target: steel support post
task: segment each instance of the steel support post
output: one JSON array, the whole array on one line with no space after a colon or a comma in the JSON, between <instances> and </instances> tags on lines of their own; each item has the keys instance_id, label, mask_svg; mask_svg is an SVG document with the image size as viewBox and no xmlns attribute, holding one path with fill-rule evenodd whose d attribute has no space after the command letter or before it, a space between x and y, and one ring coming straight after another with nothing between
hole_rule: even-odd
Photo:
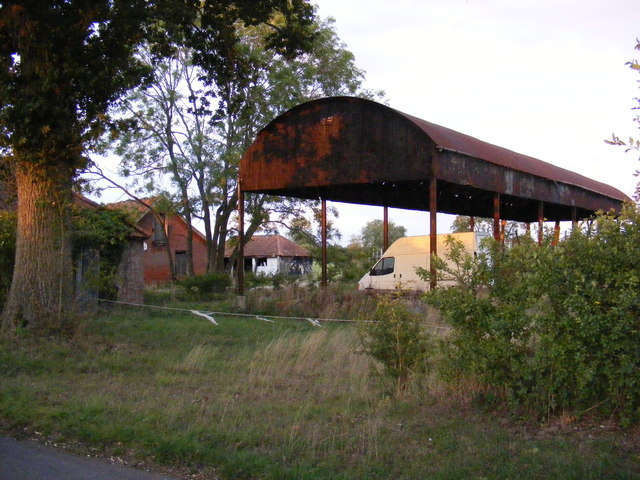
<instances>
[{"instance_id":1,"label":"steel support post","mask_svg":"<svg viewBox=\"0 0 640 480\"><path fill-rule=\"evenodd\" d=\"M554 233L552 245L556 246L559 242L560 236L560 221L556 220L554 227Z\"/></svg>"},{"instance_id":2,"label":"steel support post","mask_svg":"<svg viewBox=\"0 0 640 480\"><path fill-rule=\"evenodd\" d=\"M494 193L493 200L493 235L495 240L500 242L500 194L498 193Z\"/></svg>"},{"instance_id":3,"label":"steel support post","mask_svg":"<svg viewBox=\"0 0 640 480\"><path fill-rule=\"evenodd\" d=\"M437 255L437 180L433 174L430 181L429 197L430 219L430 257L429 261L431 278L430 281L430 289L433 290L436 288L437 284L435 276L436 275L436 271L435 267L431 261L431 256Z\"/></svg>"},{"instance_id":4,"label":"steel support post","mask_svg":"<svg viewBox=\"0 0 640 480\"><path fill-rule=\"evenodd\" d=\"M538 204L538 244L541 245L543 244L543 240L544 230L543 232L544 224L544 202L540 201Z\"/></svg>"},{"instance_id":5,"label":"steel support post","mask_svg":"<svg viewBox=\"0 0 640 480\"><path fill-rule=\"evenodd\" d=\"M389 226L388 211L388 207L384 205L383 220L383 252L387 250L389 247Z\"/></svg>"},{"instance_id":6,"label":"steel support post","mask_svg":"<svg viewBox=\"0 0 640 480\"><path fill-rule=\"evenodd\" d=\"M322 245L322 270L321 285L324 289L327 285L327 223L327 219L326 200L322 199L321 237Z\"/></svg>"},{"instance_id":7,"label":"steel support post","mask_svg":"<svg viewBox=\"0 0 640 480\"><path fill-rule=\"evenodd\" d=\"M237 271L237 294L240 298L244 296L245 279L244 270L244 193L242 190L240 182L238 182L238 215L239 219L238 238L238 248Z\"/></svg>"}]
</instances>

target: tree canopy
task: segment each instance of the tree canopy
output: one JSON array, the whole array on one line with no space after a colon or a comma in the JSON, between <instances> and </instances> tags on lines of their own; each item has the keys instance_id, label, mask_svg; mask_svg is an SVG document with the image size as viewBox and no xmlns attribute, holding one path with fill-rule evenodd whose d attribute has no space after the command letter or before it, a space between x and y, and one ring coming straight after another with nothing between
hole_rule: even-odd
<instances>
[{"instance_id":1,"label":"tree canopy","mask_svg":"<svg viewBox=\"0 0 640 480\"><path fill-rule=\"evenodd\" d=\"M640 151L640 138L630 135L628 140L622 140L618 135L613 134L611 139L605 141L610 144L625 147L627 151L633 150L637 152ZM627 62L627 65L633 70L640 73L640 62L636 59ZM634 200L640 205L640 182L637 183L634 195ZM632 110L640 110L640 96L635 98L636 105ZM635 116L633 120L638 126L640 129L640 114ZM640 51L640 40L638 40L635 49ZM640 177L640 168L635 173L635 177Z\"/></svg>"},{"instance_id":2,"label":"tree canopy","mask_svg":"<svg viewBox=\"0 0 640 480\"><path fill-rule=\"evenodd\" d=\"M136 54L141 43L150 43L155 58L171 54L178 44L193 48L193 60L206 71L211 85L223 83L230 73L237 71L233 53L238 41L234 28L239 22L248 25L269 24L271 29L266 41L268 45L289 58L305 50L314 37L310 27L314 17L313 7L304 0L247 0L228 2L188 0L22 0L3 2L0 6L0 124L2 161L11 163L15 177L19 201L14 276L3 314L3 329L11 332L20 326L33 329L62 328L73 323L73 301L70 230L72 181L98 137L110 125L109 110L128 90L145 81L150 71ZM281 20L277 25L272 22L277 15Z\"/></svg>"},{"instance_id":3,"label":"tree canopy","mask_svg":"<svg viewBox=\"0 0 640 480\"><path fill-rule=\"evenodd\" d=\"M222 269L225 243L233 225L232 215L237 205L237 176L240 157L253 140L259 129L283 111L301 102L328 95L353 95L378 98L382 93L365 90L362 86L364 72L356 67L354 57L336 35L331 19L315 21L310 28L313 40L307 51L294 58L268 48L272 28L267 25L249 26L240 23L233 28L238 41L233 51L233 61L237 69L217 78L193 61L193 50L186 47L176 49L174 56L157 62L149 47L140 54L142 61L154 70L151 82L132 91L122 103L118 113L128 120L123 128L107 138L107 149L121 158L121 174L153 194L170 186L177 207L189 225L198 220L202 220L208 245L210 269ZM251 220L245 239L259 229L269 230L268 222L288 223L291 218L299 217L310 202L263 195L251 195L246 205ZM283 24L283 18L279 14L273 21L276 26Z\"/></svg>"},{"instance_id":4,"label":"tree canopy","mask_svg":"<svg viewBox=\"0 0 640 480\"><path fill-rule=\"evenodd\" d=\"M376 260L382 254L383 248L383 234L384 230L383 221L379 219L374 219L376 220L368 221L362 229L358 239L362 246L369 251L372 260ZM388 222L389 242L389 246L398 239L406 236L406 228L391 221Z\"/></svg>"}]
</instances>

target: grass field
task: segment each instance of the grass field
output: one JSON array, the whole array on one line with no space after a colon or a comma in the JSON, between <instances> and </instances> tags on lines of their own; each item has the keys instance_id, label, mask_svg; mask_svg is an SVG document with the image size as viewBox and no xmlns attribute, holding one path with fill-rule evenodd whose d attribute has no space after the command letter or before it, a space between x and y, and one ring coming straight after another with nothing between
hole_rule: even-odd
<instances>
[{"instance_id":1,"label":"grass field","mask_svg":"<svg viewBox=\"0 0 640 480\"><path fill-rule=\"evenodd\" d=\"M219 327L189 313L128 309L102 313L89 320L74 340L40 339L0 340L0 426L6 435L37 437L97 455L120 457L131 463L172 469L187 478L262 479L640 479L640 449L635 432L619 430L599 422L562 424L558 419L546 424L525 423L506 412L492 411L423 378L408 396L398 399L385 394L387 386L371 373L370 361L360 352L357 333L351 325L326 325L319 328L302 321L261 322L253 318L219 317Z\"/></svg>"}]
</instances>

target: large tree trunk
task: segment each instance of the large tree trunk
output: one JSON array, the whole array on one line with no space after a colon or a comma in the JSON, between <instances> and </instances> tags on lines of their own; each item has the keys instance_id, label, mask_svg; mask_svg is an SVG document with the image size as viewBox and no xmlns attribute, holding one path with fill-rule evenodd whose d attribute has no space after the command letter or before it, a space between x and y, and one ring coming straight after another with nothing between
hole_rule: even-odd
<instances>
[{"instance_id":1,"label":"large tree trunk","mask_svg":"<svg viewBox=\"0 0 640 480\"><path fill-rule=\"evenodd\" d=\"M18 164L15 171L18 200L18 215L15 264L11 287L5 306L2 321L3 330L11 332L21 327L39 331L67 329L73 326L74 316L73 268L71 242L71 206L72 198L71 181L73 174L69 167L34 165L26 161Z\"/></svg>"}]
</instances>

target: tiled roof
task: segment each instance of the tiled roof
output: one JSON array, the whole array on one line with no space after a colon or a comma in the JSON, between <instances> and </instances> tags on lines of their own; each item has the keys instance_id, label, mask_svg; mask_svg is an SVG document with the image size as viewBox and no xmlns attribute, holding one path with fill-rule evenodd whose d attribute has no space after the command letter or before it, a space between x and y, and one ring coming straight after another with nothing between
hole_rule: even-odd
<instances>
[{"instance_id":1,"label":"tiled roof","mask_svg":"<svg viewBox=\"0 0 640 480\"><path fill-rule=\"evenodd\" d=\"M138 201L132 199L119 202L110 203L105 206L108 208L122 210L130 214L138 221L142 219L150 210L157 201L157 197L143 198L141 201L146 205L143 205Z\"/></svg>"},{"instance_id":2,"label":"tiled roof","mask_svg":"<svg viewBox=\"0 0 640 480\"><path fill-rule=\"evenodd\" d=\"M244 257L312 257L311 252L292 241L280 235L254 235L244 247ZM234 247L227 242L225 250L225 257L230 257Z\"/></svg>"}]
</instances>

